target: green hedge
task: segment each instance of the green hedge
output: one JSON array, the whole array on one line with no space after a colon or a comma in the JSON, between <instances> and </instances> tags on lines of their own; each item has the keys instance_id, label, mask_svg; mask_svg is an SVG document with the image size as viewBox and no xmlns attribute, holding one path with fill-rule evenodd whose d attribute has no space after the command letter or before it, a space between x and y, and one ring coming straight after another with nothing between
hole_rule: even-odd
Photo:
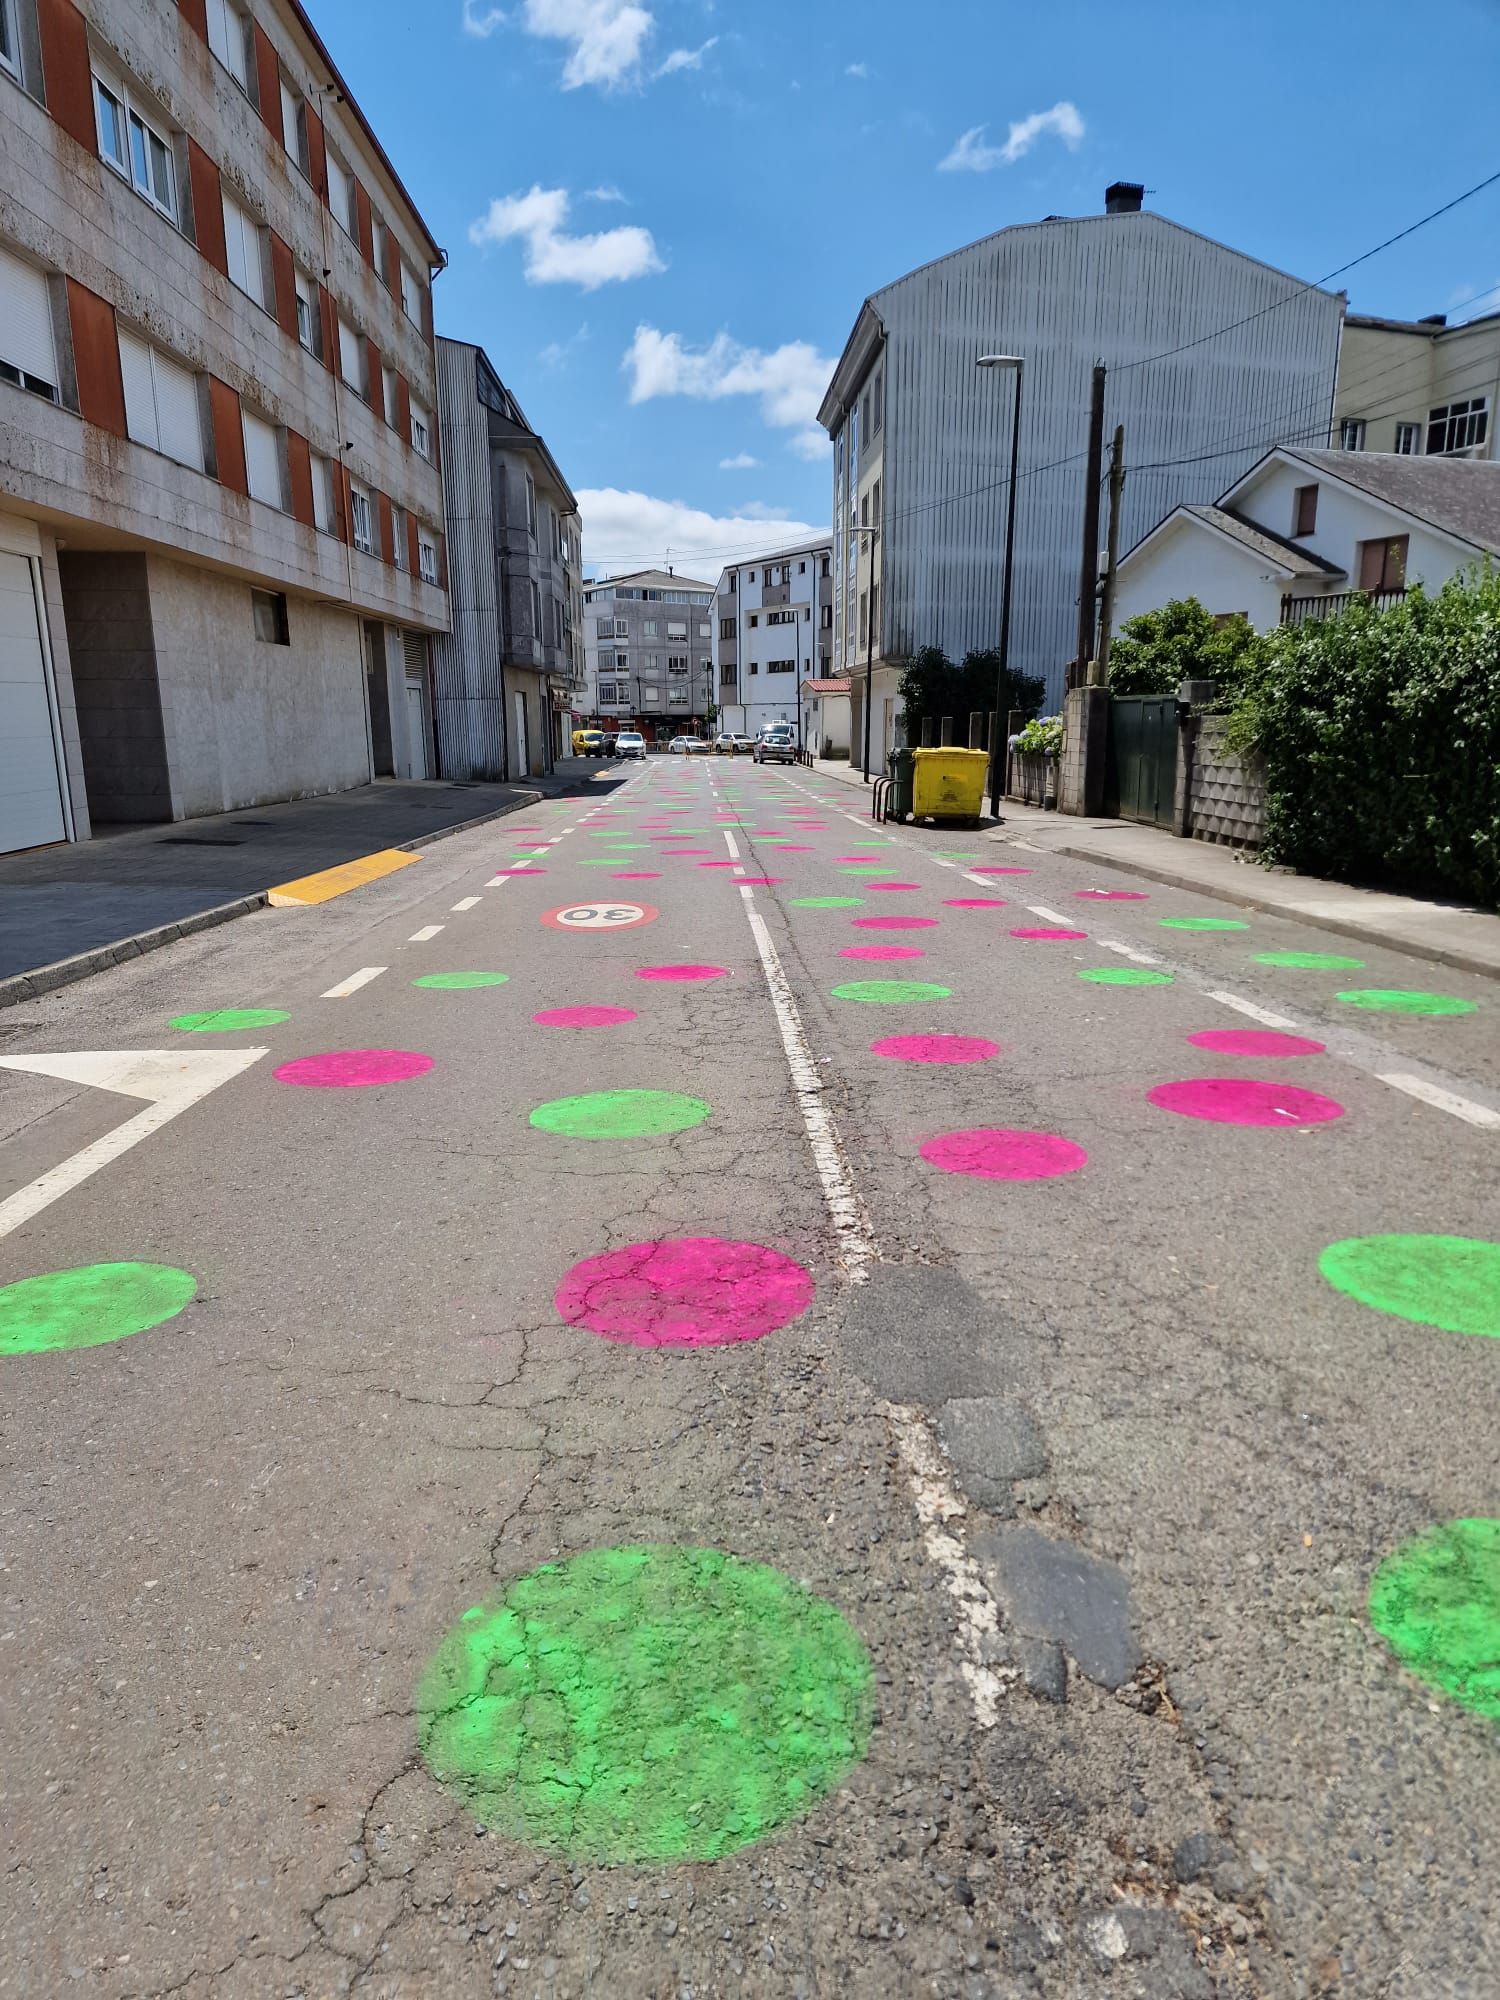
<instances>
[{"instance_id":1,"label":"green hedge","mask_svg":"<svg viewBox=\"0 0 1500 2000\"><path fill-rule=\"evenodd\" d=\"M1112 693L1123 695L1175 695L1182 680L1211 679L1218 685L1218 706L1231 706L1240 692L1256 646L1256 636L1246 620L1238 616L1220 623L1194 598L1178 600L1125 621L1109 652L1108 684Z\"/></svg>"}]
</instances>

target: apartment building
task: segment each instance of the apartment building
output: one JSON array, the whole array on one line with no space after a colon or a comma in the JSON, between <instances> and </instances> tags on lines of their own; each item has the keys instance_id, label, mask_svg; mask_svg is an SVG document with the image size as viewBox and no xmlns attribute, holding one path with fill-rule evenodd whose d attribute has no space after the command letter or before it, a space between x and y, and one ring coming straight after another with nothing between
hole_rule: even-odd
<instances>
[{"instance_id":1,"label":"apartment building","mask_svg":"<svg viewBox=\"0 0 1500 2000\"><path fill-rule=\"evenodd\" d=\"M715 678L722 729L753 736L774 720L798 724L798 701L804 705L801 725L804 737L812 733L812 697L803 691L805 682L829 676L834 643L832 541L824 539L723 570L716 595L714 630Z\"/></svg>"},{"instance_id":2,"label":"apartment building","mask_svg":"<svg viewBox=\"0 0 1500 2000\"><path fill-rule=\"evenodd\" d=\"M438 340L438 404L444 448L443 472L448 523L452 630L434 644L437 741L446 777L515 779L550 772L572 729L572 710L585 702L580 525L575 497L552 455L480 346L443 337Z\"/></svg>"},{"instance_id":3,"label":"apartment building","mask_svg":"<svg viewBox=\"0 0 1500 2000\"><path fill-rule=\"evenodd\" d=\"M1500 400L1500 312L1490 312L1450 326L1442 313L1413 322L1350 313L1344 323L1336 409L1336 439L1341 449L1412 456L1454 456L1495 460L1495 412Z\"/></svg>"},{"instance_id":4,"label":"apartment building","mask_svg":"<svg viewBox=\"0 0 1500 2000\"><path fill-rule=\"evenodd\" d=\"M0 0L0 817L0 850L88 836L91 824L165 821L356 786L381 773L423 776L433 771L429 639L448 624L430 284L444 257L297 0Z\"/></svg>"},{"instance_id":5,"label":"apartment building","mask_svg":"<svg viewBox=\"0 0 1500 2000\"><path fill-rule=\"evenodd\" d=\"M713 584L654 568L592 583L584 587L587 710L601 726L636 726L649 735L691 733L706 726L713 716Z\"/></svg>"},{"instance_id":6,"label":"apartment building","mask_svg":"<svg viewBox=\"0 0 1500 2000\"><path fill-rule=\"evenodd\" d=\"M1044 677L1049 708L1059 704L1077 636L1092 368L1107 365L1106 435L1124 424L1128 473L1120 545L1127 548L1178 503L1209 503L1275 443L1332 418L1343 300L1142 208L1142 187L1117 181L1106 192L1105 213L1009 227L894 280L863 302L818 416L834 443L834 673L852 675L853 741L862 744L864 694L870 688L872 756L881 763L900 732L899 663L925 645L938 645L954 660L998 642L1014 394L1022 395L1011 655L1016 669ZM978 367L982 355L1018 356L1022 370Z\"/></svg>"}]
</instances>

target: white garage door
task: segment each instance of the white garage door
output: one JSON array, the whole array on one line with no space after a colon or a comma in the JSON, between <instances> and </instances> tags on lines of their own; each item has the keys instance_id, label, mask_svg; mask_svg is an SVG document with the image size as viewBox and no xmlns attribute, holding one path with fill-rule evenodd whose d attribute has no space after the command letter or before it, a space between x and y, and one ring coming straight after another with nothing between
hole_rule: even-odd
<instances>
[{"instance_id":1,"label":"white garage door","mask_svg":"<svg viewBox=\"0 0 1500 2000\"><path fill-rule=\"evenodd\" d=\"M48 692L46 662L40 633L32 563L26 558L0 551L0 853L65 840L67 831Z\"/></svg>"}]
</instances>

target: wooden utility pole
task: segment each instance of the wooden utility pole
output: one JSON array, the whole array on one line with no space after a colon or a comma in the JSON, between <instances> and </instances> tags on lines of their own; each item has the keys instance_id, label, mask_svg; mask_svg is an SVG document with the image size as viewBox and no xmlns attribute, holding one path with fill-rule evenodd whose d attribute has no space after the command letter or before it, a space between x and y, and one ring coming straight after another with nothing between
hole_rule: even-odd
<instances>
[{"instance_id":1,"label":"wooden utility pole","mask_svg":"<svg viewBox=\"0 0 1500 2000\"><path fill-rule=\"evenodd\" d=\"M1103 364L1096 364L1093 370L1090 421L1088 439L1082 556L1078 612L1078 659L1080 674L1085 684L1095 683L1094 655L1096 627L1104 414L1106 370Z\"/></svg>"},{"instance_id":2,"label":"wooden utility pole","mask_svg":"<svg viewBox=\"0 0 1500 2000\"><path fill-rule=\"evenodd\" d=\"M1118 426L1114 435L1109 482L1109 507L1107 537L1107 563L1104 581L1097 653L1097 676L1100 684L1107 683L1115 604L1121 507L1126 474L1124 462L1124 426Z\"/></svg>"}]
</instances>

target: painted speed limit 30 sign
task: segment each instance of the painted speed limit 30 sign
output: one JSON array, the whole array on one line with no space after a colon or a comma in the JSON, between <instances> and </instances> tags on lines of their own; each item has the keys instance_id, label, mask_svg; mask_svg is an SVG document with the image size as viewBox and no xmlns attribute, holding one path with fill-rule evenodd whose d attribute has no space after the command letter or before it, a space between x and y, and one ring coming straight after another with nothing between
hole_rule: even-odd
<instances>
[{"instance_id":1,"label":"painted speed limit 30 sign","mask_svg":"<svg viewBox=\"0 0 1500 2000\"><path fill-rule=\"evenodd\" d=\"M551 927L570 932L596 932L633 928L656 920L660 912L655 907L637 903L608 901L566 906L544 913L542 922Z\"/></svg>"}]
</instances>

